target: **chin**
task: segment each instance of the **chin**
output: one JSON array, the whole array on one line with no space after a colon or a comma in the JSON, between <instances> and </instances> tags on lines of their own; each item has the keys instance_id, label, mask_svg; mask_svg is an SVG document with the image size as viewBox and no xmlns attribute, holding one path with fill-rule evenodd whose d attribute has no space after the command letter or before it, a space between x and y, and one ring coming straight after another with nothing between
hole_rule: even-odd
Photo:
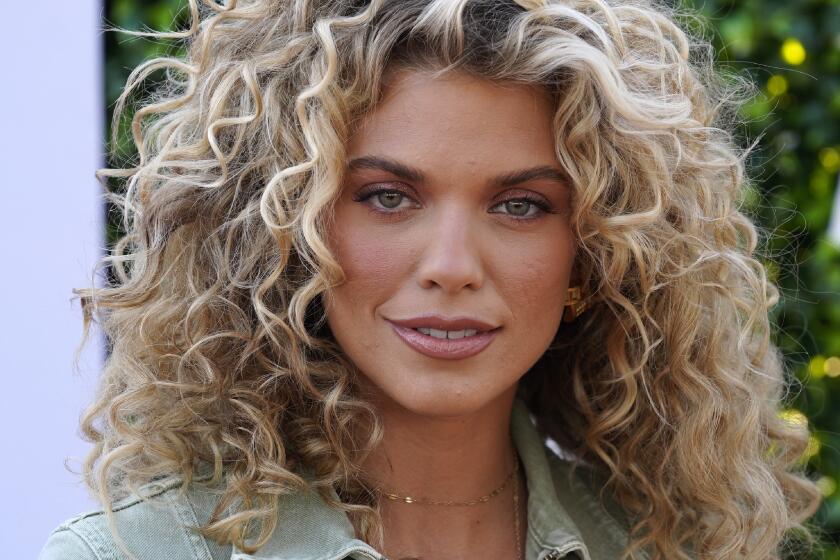
<instances>
[{"instance_id":1,"label":"chin","mask_svg":"<svg viewBox=\"0 0 840 560\"><path fill-rule=\"evenodd\" d=\"M484 387L478 388L470 386L453 387L451 383L437 383L416 387L409 391L407 387L385 387L379 390L378 400L385 406L401 408L415 415L441 418L470 416L479 412L488 407L500 406L504 402L511 399L516 390L516 384L495 392L489 390L485 383Z\"/></svg>"}]
</instances>

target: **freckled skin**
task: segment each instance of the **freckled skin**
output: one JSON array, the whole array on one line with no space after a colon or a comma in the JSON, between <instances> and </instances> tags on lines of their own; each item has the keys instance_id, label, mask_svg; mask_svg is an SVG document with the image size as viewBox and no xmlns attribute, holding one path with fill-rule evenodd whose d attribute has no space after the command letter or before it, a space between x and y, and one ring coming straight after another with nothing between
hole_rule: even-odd
<instances>
[{"instance_id":1,"label":"freckled skin","mask_svg":"<svg viewBox=\"0 0 840 560\"><path fill-rule=\"evenodd\" d=\"M552 107L546 94L523 86L502 86L462 75L433 80L420 73L402 71L392 80L383 99L348 143L347 160L364 155L385 155L424 171L429 183L411 185L422 200L399 202L405 213L399 218L380 217L369 210L372 205L383 208L375 195L364 202L353 201L353 193L368 184L405 185L405 181L380 170L361 169L350 173L337 206L332 248L348 279L335 290L332 305L327 309L328 323L340 345L383 396L416 413L428 415L459 415L473 412L515 389L516 382L538 359L550 343L560 323L573 254L572 238L564 212L569 202L560 184L541 179L508 188L509 193L535 192L545 196L558 213L519 223L503 207L487 212L505 199L507 193L485 189L487 178L504 172L542 165L557 165L551 128ZM396 336L386 318L405 319L426 312L474 316L503 327L491 345L478 355L462 360L433 359L415 352Z\"/></svg>"},{"instance_id":2,"label":"freckled skin","mask_svg":"<svg viewBox=\"0 0 840 560\"><path fill-rule=\"evenodd\" d=\"M340 346L361 371L360 384L383 420L384 436L381 446L365 460L362 470L370 483L395 493L430 500L468 501L496 489L513 468L513 451L509 433L510 414L518 381L548 348L560 324L573 258L573 239L568 222L568 186L545 178L495 189L488 185L489 177L544 165L558 168L551 125L553 110L547 93L522 86L504 86L459 74L436 80L417 71L399 71L387 77L384 99L365 119L348 142L347 161L364 156L387 157L422 171L425 182L407 181L380 169L348 170L327 241L347 276L326 301L327 322ZM392 558L417 557L427 560L515 557L512 484L481 507L440 507L381 501L385 539L383 553ZM432 359L413 350L398 337L387 319L407 319L429 311L446 317L471 316L501 327L492 343L478 355L458 360ZM504 203L527 194L542 198L551 212L543 214L526 204L531 221L516 216L517 209ZM371 188L401 191L405 196L364 196ZM526 506L519 508L522 543L527 529ZM527 487L520 471L521 504L527 504Z\"/></svg>"}]
</instances>

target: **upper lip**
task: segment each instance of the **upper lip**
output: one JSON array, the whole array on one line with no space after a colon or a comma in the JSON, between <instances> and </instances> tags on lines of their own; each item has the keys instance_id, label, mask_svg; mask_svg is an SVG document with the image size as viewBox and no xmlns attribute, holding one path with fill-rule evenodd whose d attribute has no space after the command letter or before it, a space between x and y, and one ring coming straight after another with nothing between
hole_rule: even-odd
<instances>
[{"instance_id":1,"label":"upper lip","mask_svg":"<svg viewBox=\"0 0 840 560\"><path fill-rule=\"evenodd\" d=\"M402 320L388 319L391 322L397 325L414 329L422 327L431 328L438 330L453 331L472 329L479 331L488 331L498 328L490 323L482 320L464 316L453 317L449 318L434 314L426 314Z\"/></svg>"}]
</instances>

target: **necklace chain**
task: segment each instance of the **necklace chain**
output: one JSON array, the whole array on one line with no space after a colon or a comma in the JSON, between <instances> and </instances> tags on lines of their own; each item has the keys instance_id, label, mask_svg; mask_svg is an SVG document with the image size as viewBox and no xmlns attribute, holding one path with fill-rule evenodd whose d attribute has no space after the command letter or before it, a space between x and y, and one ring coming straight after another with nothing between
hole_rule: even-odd
<instances>
[{"instance_id":1,"label":"necklace chain","mask_svg":"<svg viewBox=\"0 0 840 560\"><path fill-rule=\"evenodd\" d=\"M386 498L393 501L401 501L405 503L412 503L441 506L471 506L486 502L501 493L510 481L515 477L513 488L513 503L514 525L516 548L516 557L518 560L523 559L520 532L519 497L519 461L515 445L513 445L513 452L514 466L502 484L490 493L475 499L467 501L438 501L399 495L394 493L385 492L378 488L376 490Z\"/></svg>"},{"instance_id":2,"label":"necklace chain","mask_svg":"<svg viewBox=\"0 0 840 560\"><path fill-rule=\"evenodd\" d=\"M519 472L519 461L516 455L516 447L514 447L513 456L513 468L499 487L488 494L474 499L460 502L453 500L429 500L425 498L414 498L410 496L401 496L392 492L386 492L379 488L375 489L384 497L395 502L403 502L407 504L421 504L429 506L473 506L487 502L501 494L510 482L513 477Z\"/></svg>"},{"instance_id":3,"label":"necklace chain","mask_svg":"<svg viewBox=\"0 0 840 560\"><path fill-rule=\"evenodd\" d=\"M518 472L518 461L514 450L514 467L501 485L488 494L468 501L442 501L430 500L422 498L416 498L409 496L401 496L397 494L385 492L380 489L376 489L386 498L393 501L401 501L405 503L414 503L427 505L444 506L471 506L486 502L498 495L504 490L509 482Z\"/></svg>"}]
</instances>

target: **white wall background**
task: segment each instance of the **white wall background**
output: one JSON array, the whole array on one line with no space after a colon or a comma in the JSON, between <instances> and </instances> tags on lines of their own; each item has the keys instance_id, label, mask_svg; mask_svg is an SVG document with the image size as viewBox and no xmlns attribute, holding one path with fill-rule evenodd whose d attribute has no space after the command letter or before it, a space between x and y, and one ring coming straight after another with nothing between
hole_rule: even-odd
<instances>
[{"instance_id":1,"label":"white wall background","mask_svg":"<svg viewBox=\"0 0 840 560\"><path fill-rule=\"evenodd\" d=\"M833 210L828 228L828 238L840 247L840 175L838 177L837 187L835 191L835 196L833 206Z\"/></svg>"},{"instance_id":2,"label":"white wall background","mask_svg":"<svg viewBox=\"0 0 840 560\"><path fill-rule=\"evenodd\" d=\"M99 186L93 174L102 164L102 90L99 22L102 12L98 0L5 3L3 31L0 35L3 69L0 90L0 321L0 416L2 431L0 542L3 558L34 559L52 529L71 515L96 507L77 477L64 469L64 457L75 456L68 464L77 471L89 446L77 436L78 416L90 398L101 362L102 348L97 331L79 361L79 372L74 371L73 354L81 336L81 315L78 299L71 304L72 288L89 285L92 265L103 249L103 214Z\"/></svg>"}]
</instances>

